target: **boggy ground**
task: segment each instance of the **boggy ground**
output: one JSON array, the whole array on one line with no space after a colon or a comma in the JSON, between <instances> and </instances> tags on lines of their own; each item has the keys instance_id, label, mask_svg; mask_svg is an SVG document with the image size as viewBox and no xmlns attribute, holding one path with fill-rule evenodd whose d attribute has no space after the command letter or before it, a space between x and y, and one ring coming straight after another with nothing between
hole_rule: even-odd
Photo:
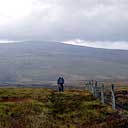
<instances>
[{"instance_id":1,"label":"boggy ground","mask_svg":"<svg viewBox=\"0 0 128 128\"><path fill-rule=\"evenodd\" d=\"M77 90L67 90L63 93L60 93L53 90L48 89L44 89L20 88L13 88L7 89L1 88L0 91L0 128L128 128L128 119L121 116L118 111L114 111L108 106L104 106L97 100L87 91Z\"/></svg>"}]
</instances>

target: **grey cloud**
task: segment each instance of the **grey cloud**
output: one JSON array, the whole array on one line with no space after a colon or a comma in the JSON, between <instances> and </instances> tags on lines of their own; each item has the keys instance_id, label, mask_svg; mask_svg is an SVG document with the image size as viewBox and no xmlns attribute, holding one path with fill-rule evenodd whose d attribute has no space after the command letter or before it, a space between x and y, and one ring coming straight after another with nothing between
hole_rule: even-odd
<instances>
[{"instance_id":1,"label":"grey cloud","mask_svg":"<svg viewBox=\"0 0 128 128\"><path fill-rule=\"evenodd\" d=\"M19 21L5 25L4 28L1 25L0 36L1 38L20 39L51 40L70 40L78 38L84 40L110 40L127 41L128 39L128 24L127 26L128 20L128 1L126 0L71 0L35 0L33 4L33 7L30 15Z\"/></svg>"}]
</instances>

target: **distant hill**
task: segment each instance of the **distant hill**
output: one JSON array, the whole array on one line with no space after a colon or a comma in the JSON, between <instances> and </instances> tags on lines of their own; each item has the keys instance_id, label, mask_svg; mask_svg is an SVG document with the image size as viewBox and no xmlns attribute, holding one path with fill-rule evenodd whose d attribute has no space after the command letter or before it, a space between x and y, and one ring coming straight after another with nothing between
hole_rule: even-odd
<instances>
[{"instance_id":1,"label":"distant hill","mask_svg":"<svg viewBox=\"0 0 128 128\"><path fill-rule=\"evenodd\" d=\"M8 83L12 84L15 83L20 84L24 83L27 84L31 84L35 83L40 84L44 82L51 81L55 81L60 74L61 74L65 77L67 81L74 80L97 79L127 79L128 73L128 51L118 50L110 50L86 47L76 46L65 44L55 42L39 41L29 41L25 42L6 44L0 44L0 82L1 84Z\"/></svg>"}]
</instances>

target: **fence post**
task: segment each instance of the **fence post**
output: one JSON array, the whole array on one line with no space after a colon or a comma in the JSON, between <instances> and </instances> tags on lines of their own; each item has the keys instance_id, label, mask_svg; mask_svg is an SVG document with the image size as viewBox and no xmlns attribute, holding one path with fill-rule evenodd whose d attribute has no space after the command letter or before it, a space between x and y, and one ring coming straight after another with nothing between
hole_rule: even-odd
<instances>
[{"instance_id":1,"label":"fence post","mask_svg":"<svg viewBox=\"0 0 128 128\"><path fill-rule=\"evenodd\" d=\"M95 80L94 89L94 94L96 98L97 96L97 86L98 82L96 81Z\"/></svg>"},{"instance_id":2,"label":"fence post","mask_svg":"<svg viewBox=\"0 0 128 128\"><path fill-rule=\"evenodd\" d=\"M87 81L86 83L85 81L85 90L89 90L88 85Z\"/></svg>"},{"instance_id":3,"label":"fence post","mask_svg":"<svg viewBox=\"0 0 128 128\"><path fill-rule=\"evenodd\" d=\"M95 95L95 89L93 81L92 80L91 86L93 95Z\"/></svg>"},{"instance_id":4,"label":"fence post","mask_svg":"<svg viewBox=\"0 0 128 128\"><path fill-rule=\"evenodd\" d=\"M88 87L89 91L91 91L91 87L89 86L91 86L89 82L88 83Z\"/></svg>"},{"instance_id":5,"label":"fence post","mask_svg":"<svg viewBox=\"0 0 128 128\"><path fill-rule=\"evenodd\" d=\"M87 90L87 83L85 81L85 90Z\"/></svg>"},{"instance_id":6,"label":"fence post","mask_svg":"<svg viewBox=\"0 0 128 128\"><path fill-rule=\"evenodd\" d=\"M114 88L114 84L112 84L111 89L112 101L112 107L115 111L116 107L115 98Z\"/></svg>"},{"instance_id":7,"label":"fence post","mask_svg":"<svg viewBox=\"0 0 128 128\"><path fill-rule=\"evenodd\" d=\"M88 91L90 91L90 87L89 82L87 83L88 87Z\"/></svg>"},{"instance_id":8,"label":"fence post","mask_svg":"<svg viewBox=\"0 0 128 128\"><path fill-rule=\"evenodd\" d=\"M104 84L102 84L101 89L101 103L104 104L105 103L104 98Z\"/></svg>"}]
</instances>

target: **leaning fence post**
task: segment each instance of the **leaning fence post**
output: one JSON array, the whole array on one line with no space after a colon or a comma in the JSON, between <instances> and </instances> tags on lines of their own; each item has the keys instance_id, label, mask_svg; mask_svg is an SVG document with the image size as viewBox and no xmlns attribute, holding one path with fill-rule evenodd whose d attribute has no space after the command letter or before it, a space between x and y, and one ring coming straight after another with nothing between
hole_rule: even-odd
<instances>
[{"instance_id":1,"label":"leaning fence post","mask_svg":"<svg viewBox=\"0 0 128 128\"><path fill-rule=\"evenodd\" d=\"M102 84L101 89L101 103L104 104L105 103L104 100L104 84Z\"/></svg>"},{"instance_id":2,"label":"leaning fence post","mask_svg":"<svg viewBox=\"0 0 128 128\"><path fill-rule=\"evenodd\" d=\"M114 88L114 84L112 84L111 88L112 100L112 107L115 111L116 107L115 99Z\"/></svg>"}]
</instances>

